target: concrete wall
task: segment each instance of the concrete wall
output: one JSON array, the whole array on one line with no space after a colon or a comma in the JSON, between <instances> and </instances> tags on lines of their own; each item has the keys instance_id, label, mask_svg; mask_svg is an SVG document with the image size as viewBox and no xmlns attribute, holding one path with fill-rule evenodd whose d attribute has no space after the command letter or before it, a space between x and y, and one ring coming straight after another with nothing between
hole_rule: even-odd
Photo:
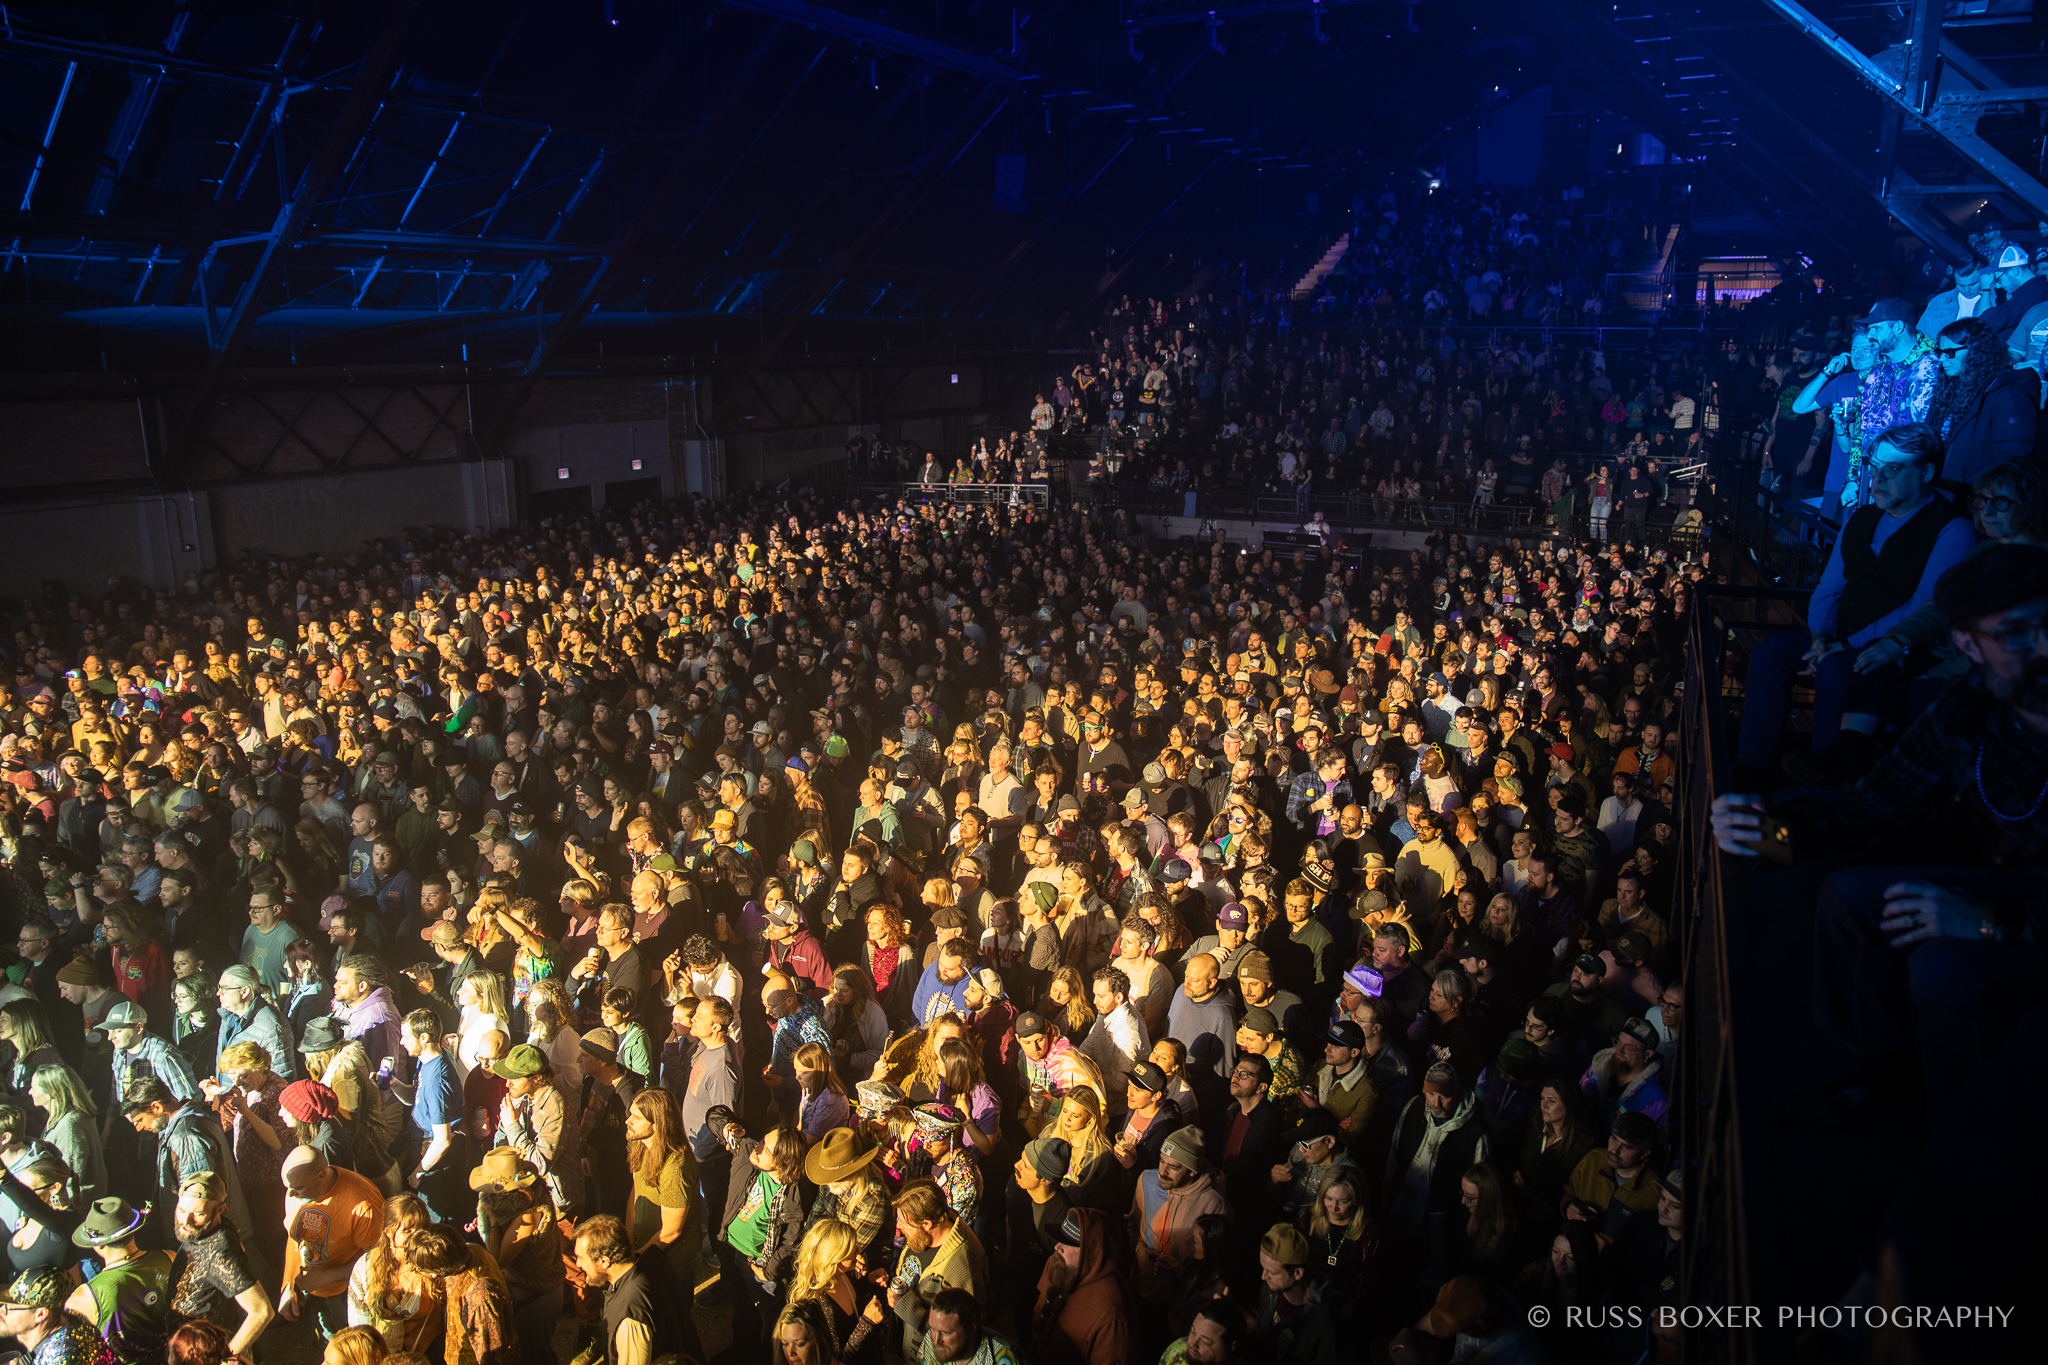
<instances>
[{"instance_id":1,"label":"concrete wall","mask_svg":"<svg viewBox=\"0 0 2048 1365\"><path fill-rule=\"evenodd\" d=\"M357 474L224 485L209 490L219 551L230 558L245 549L271 549L292 553L353 551L367 540L392 535L412 526L473 524L460 461L446 461L395 469L372 470Z\"/></svg>"},{"instance_id":2,"label":"concrete wall","mask_svg":"<svg viewBox=\"0 0 2048 1365\"><path fill-rule=\"evenodd\" d=\"M664 499L675 495L676 479L668 420L661 418L632 421L617 421L528 428L512 436L507 449L518 465L522 488L531 493L586 488L601 502L605 484L659 478Z\"/></svg>"},{"instance_id":3,"label":"concrete wall","mask_svg":"<svg viewBox=\"0 0 2048 1365\"><path fill-rule=\"evenodd\" d=\"M664 497L724 497L732 488L799 475L821 463L843 460L848 438L877 429L839 425L734 433L721 431L714 381L684 377L543 383L533 391L506 446L510 460L464 461L469 395L450 386L352 390L353 408L331 395L236 395L223 410L213 437L250 463L268 454L266 476L244 482L210 449L160 495L132 490L165 475L161 453L177 414L153 400L111 399L0 404L0 576L0 593L34 591L47 578L93 593L115 578L163 588L246 549L334 553L422 525L502 527L521 515L524 496L564 488L589 488L596 503L605 483L659 478ZM881 372L880 421L893 441L957 454L986 399L988 377L976 366ZM37 487L109 485L107 493L39 498ZM346 475L320 473L320 461L347 455L356 462ZM789 416L788 402L760 414L763 422ZM734 396L728 419L757 407ZM296 423L298 434L281 438L280 414Z\"/></svg>"},{"instance_id":4,"label":"concrete wall","mask_svg":"<svg viewBox=\"0 0 2048 1365\"><path fill-rule=\"evenodd\" d=\"M96 597L114 582L168 588L213 563L214 553L209 497L203 492L89 501L70 499L11 504L0 509L0 596L39 595L42 582L55 579L79 594Z\"/></svg>"},{"instance_id":5,"label":"concrete wall","mask_svg":"<svg viewBox=\"0 0 2048 1365\"><path fill-rule=\"evenodd\" d=\"M724 437L727 488L739 488L758 483L774 485L825 462L845 460L847 441L864 430L857 426L834 426L763 432L739 432Z\"/></svg>"},{"instance_id":6,"label":"concrete wall","mask_svg":"<svg viewBox=\"0 0 2048 1365\"><path fill-rule=\"evenodd\" d=\"M136 401L64 401L9 403L0 406L0 489L145 479L150 476L144 443L145 422L152 447L158 439L154 405Z\"/></svg>"}]
</instances>

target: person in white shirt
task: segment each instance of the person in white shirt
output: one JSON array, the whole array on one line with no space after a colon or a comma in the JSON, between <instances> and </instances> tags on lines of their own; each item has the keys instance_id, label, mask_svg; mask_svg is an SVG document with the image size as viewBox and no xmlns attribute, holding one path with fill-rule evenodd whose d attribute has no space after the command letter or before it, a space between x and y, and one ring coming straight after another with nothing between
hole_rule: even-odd
<instances>
[{"instance_id":1,"label":"person in white shirt","mask_svg":"<svg viewBox=\"0 0 2048 1365\"><path fill-rule=\"evenodd\" d=\"M1164 1036L1168 1011L1176 984L1170 973L1153 960L1152 953L1157 940L1157 929L1136 914L1125 920L1120 929L1111 966L1123 973L1128 983L1128 990L1143 1019L1148 1037L1156 1038Z\"/></svg>"},{"instance_id":2,"label":"person in white shirt","mask_svg":"<svg viewBox=\"0 0 2048 1365\"><path fill-rule=\"evenodd\" d=\"M1616 771L1612 779L1612 795L1603 801L1598 814L1597 828L1608 837L1611 849L1618 856L1634 848L1636 827L1643 810L1643 802L1636 796L1634 774Z\"/></svg>"},{"instance_id":3,"label":"person in white shirt","mask_svg":"<svg viewBox=\"0 0 2048 1365\"><path fill-rule=\"evenodd\" d=\"M1512 837L1510 844L1511 858L1501 864L1501 871L1503 890L1508 894L1518 896L1529 880L1529 861L1535 851L1535 840L1533 832L1528 830L1517 830Z\"/></svg>"},{"instance_id":4,"label":"person in white shirt","mask_svg":"<svg viewBox=\"0 0 2048 1365\"><path fill-rule=\"evenodd\" d=\"M1694 424L1696 409L1695 401L1682 392L1674 390L1669 409L1673 433L1689 433Z\"/></svg>"},{"instance_id":5,"label":"person in white shirt","mask_svg":"<svg viewBox=\"0 0 2048 1365\"><path fill-rule=\"evenodd\" d=\"M1145 1023L1130 1001L1131 981L1122 970L1112 966L1099 969L1094 974L1092 988L1097 1017L1078 1049L1098 1065L1108 1103L1107 1116L1114 1124L1127 1112L1127 1080L1131 1066L1149 1056L1150 1042Z\"/></svg>"}]
</instances>

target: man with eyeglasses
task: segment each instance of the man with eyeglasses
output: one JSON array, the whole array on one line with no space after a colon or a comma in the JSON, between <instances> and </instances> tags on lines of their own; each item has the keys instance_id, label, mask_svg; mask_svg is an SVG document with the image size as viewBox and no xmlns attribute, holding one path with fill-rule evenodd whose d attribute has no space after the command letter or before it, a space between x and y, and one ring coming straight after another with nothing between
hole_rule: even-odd
<instances>
[{"instance_id":1,"label":"man with eyeglasses","mask_svg":"<svg viewBox=\"0 0 2048 1365\"><path fill-rule=\"evenodd\" d=\"M1133 770L1125 750L1112 734L1104 714L1091 708L1081 717L1082 742L1076 760L1076 787L1084 786L1087 778L1098 775L1106 781L1109 792L1118 798L1133 781Z\"/></svg>"},{"instance_id":2,"label":"man with eyeglasses","mask_svg":"<svg viewBox=\"0 0 2048 1365\"><path fill-rule=\"evenodd\" d=\"M1846 696L1856 652L1901 624L1933 596L1935 583L1975 542L1975 531L1933 487L1944 454L1940 436L1923 422L1890 427L1870 446L1870 504L1848 518L1808 606L1807 625L1770 636L1751 654L1737 752L1737 786L1753 790L1777 763L1777 750L1793 680L1810 666L1814 674L1813 756L1785 765L1794 779L1822 786L1850 779L1865 769L1876 756L1875 724L1868 720L1843 729ZM1819 759L1832 746L1840 751Z\"/></svg>"},{"instance_id":3,"label":"man with eyeglasses","mask_svg":"<svg viewBox=\"0 0 2048 1365\"><path fill-rule=\"evenodd\" d=\"M1242 1225L1257 1226L1261 1216L1279 1203L1269 1178L1273 1167L1285 1160L1291 1139L1291 1124L1269 1097L1273 1076L1272 1065L1262 1056L1241 1052L1226 1074L1229 1103L1208 1119L1204 1149L1218 1154L1217 1161L1233 1204L1233 1212Z\"/></svg>"}]
</instances>

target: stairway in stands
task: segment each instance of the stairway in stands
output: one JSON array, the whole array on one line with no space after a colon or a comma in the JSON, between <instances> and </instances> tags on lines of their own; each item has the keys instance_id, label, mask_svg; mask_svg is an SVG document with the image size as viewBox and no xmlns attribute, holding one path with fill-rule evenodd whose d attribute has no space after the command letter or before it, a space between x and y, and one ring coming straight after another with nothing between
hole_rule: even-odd
<instances>
[{"instance_id":1,"label":"stairway in stands","mask_svg":"<svg viewBox=\"0 0 2048 1365\"><path fill-rule=\"evenodd\" d=\"M1348 233L1340 236L1324 254L1314 267L1307 272L1292 290L1292 297L1296 300L1312 299L1321 283L1336 267L1348 250L1350 238Z\"/></svg>"},{"instance_id":2,"label":"stairway in stands","mask_svg":"<svg viewBox=\"0 0 2048 1365\"><path fill-rule=\"evenodd\" d=\"M1661 237L1645 237L1631 257L1628 273L1609 276L1618 296L1610 301L1610 309L1632 316L1654 318L1661 315L1667 304L1682 226L1674 222Z\"/></svg>"}]
</instances>

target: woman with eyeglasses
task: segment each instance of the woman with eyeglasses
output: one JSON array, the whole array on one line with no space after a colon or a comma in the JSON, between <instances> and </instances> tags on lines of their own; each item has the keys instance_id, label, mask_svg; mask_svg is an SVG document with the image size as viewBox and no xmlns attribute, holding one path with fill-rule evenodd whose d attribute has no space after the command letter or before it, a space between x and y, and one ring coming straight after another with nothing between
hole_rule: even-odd
<instances>
[{"instance_id":1,"label":"woman with eyeglasses","mask_svg":"<svg viewBox=\"0 0 2048 1365\"><path fill-rule=\"evenodd\" d=\"M1927 420L1942 435L1947 447L1941 478L1947 484L1972 485L1999 464L2030 459L2037 435L2039 378L2032 371L2013 368L2003 338L1977 317L1951 322L1940 331L1934 352L1941 368Z\"/></svg>"}]
</instances>

